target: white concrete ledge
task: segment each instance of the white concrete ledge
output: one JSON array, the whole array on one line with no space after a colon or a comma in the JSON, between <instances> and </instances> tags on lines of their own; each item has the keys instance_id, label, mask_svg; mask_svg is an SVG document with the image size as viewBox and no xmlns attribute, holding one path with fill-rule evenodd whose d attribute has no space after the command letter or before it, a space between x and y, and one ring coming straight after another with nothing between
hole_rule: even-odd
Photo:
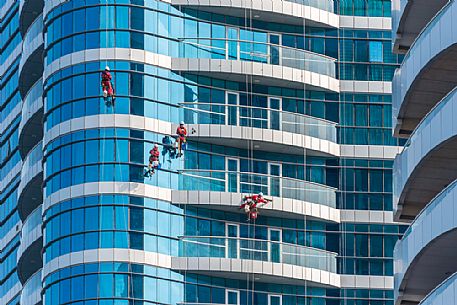
<instances>
[{"instance_id":1,"label":"white concrete ledge","mask_svg":"<svg viewBox=\"0 0 457 305\"><path fill-rule=\"evenodd\" d=\"M241 280L246 279L246 274L252 274L262 282L302 285L314 285L330 287L341 287L340 276L337 274L322 270L294 265L256 260L238 259L210 257L172 257L172 269L177 270L208 275L224 276L233 279L237 279Z\"/></svg>"},{"instance_id":2,"label":"white concrete ledge","mask_svg":"<svg viewBox=\"0 0 457 305\"><path fill-rule=\"evenodd\" d=\"M43 207L43 212L55 205L63 201L73 198L103 194L116 194L131 195L148 198L156 199L181 205L183 204L199 206L206 206L212 209L216 208L238 212L243 194L239 193L218 192L208 191L195 191L177 190L159 187L140 183L126 182L94 182L71 186L60 190L44 198ZM305 216L312 218L333 222L370 223L393 224L393 212L379 211L341 210L324 205L317 204L291 199L274 197L273 202L262 208L266 215L271 212L276 217L281 216L285 218L302 218Z\"/></svg>"},{"instance_id":3,"label":"white concrete ledge","mask_svg":"<svg viewBox=\"0 0 457 305\"><path fill-rule=\"evenodd\" d=\"M340 145L330 141L303 135L267 129L237 126L230 126L214 124L205 124L195 125L189 124L189 131L193 127L198 132L194 135L189 135L190 138L194 137L214 142L219 139L221 145L227 145L227 140L232 139L232 145L239 145L239 141L247 139L253 140L257 140L258 143L268 145L269 150L274 149L284 151L284 147L295 148L301 155L304 149L313 152L333 156L352 158L385 159L394 159L397 154L401 152L402 148L395 146L367 145ZM44 148L49 142L58 137L75 131L94 128L111 128L109 127L140 129L166 135L174 135L176 125L170 122L135 115L113 114L102 114L72 119L61 123L51 128L44 134L43 143Z\"/></svg>"},{"instance_id":4,"label":"white concrete ledge","mask_svg":"<svg viewBox=\"0 0 457 305\"><path fill-rule=\"evenodd\" d=\"M255 83L268 85L295 88L301 88L308 86L317 90L322 90L334 92L340 92L339 80L330 76L309 71L279 65L275 65L257 62L221 59L191 58L174 58L172 61L172 70L195 73L243 82L246 82L246 76L250 76L254 78Z\"/></svg>"},{"instance_id":5,"label":"white concrete ledge","mask_svg":"<svg viewBox=\"0 0 457 305\"><path fill-rule=\"evenodd\" d=\"M92 182L73 186L62 189L52 194L44 199L43 208L43 212L56 204L72 198L101 194L117 194L132 195L160 200L170 202L181 205L188 205L205 206L211 209L218 208L222 210L231 211L235 213L243 213L238 209L244 194L238 193L203 191L190 191L169 189L146 184L127 182ZM331 222L340 222L340 211L334 208L324 205L297 200L285 198L274 197L272 203L267 205L261 209L265 210L265 215L288 218L302 218L306 216L313 218Z\"/></svg>"},{"instance_id":6,"label":"white concrete ledge","mask_svg":"<svg viewBox=\"0 0 457 305\"><path fill-rule=\"evenodd\" d=\"M392 22L390 17L377 17L355 16L351 16L339 15L339 24L340 28L362 29L373 30L384 30L388 31L392 29Z\"/></svg>"},{"instance_id":7,"label":"white concrete ledge","mask_svg":"<svg viewBox=\"0 0 457 305\"><path fill-rule=\"evenodd\" d=\"M339 16L330 11L308 5L299 4L291 1L251 0L240 0L236 1L230 0L171 0L171 5L178 5L188 7L192 7L200 10L212 12L243 18L245 18L245 11L248 10L254 15L259 16L255 19L267 22L271 22L303 26L304 22L308 26L328 27L339 28Z\"/></svg>"},{"instance_id":8,"label":"white concrete ledge","mask_svg":"<svg viewBox=\"0 0 457 305\"><path fill-rule=\"evenodd\" d=\"M374 276L342 275L328 272L316 269L308 268L285 264L250 260L215 258L198 258L174 257L158 253L129 249L120 249L111 248L107 249L95 249L71 253L55 258L49 262L45 262L42 275L43 279L57 270L75 265L87 263L106 262L114 261L147 265L182 271L208 273L219 275L226 271L229 279L236 275L243 275L244 280L247 274L255 273L256 275L265 276L279 283L283 283L289 279L295 281L300 285L307 285L312 282L316 285L331 287L355 289L382 289L389 290L393 289L393 277L385 276Z\"/></svg>"},{"instance_id":9,"label":"white concrete ledge","mask_svg":"<svg viewBox=\"0 0 457 305\"><path fill-rule=\"evenodd\" d=\"M43 75L43 79L47 79L50 75L63 68L85 62L111 60L123 60L144 63L175 71L192 72L203 74L207 73L225 78L230 77L244 82L246 76L250 76L259 78L259 82L268 82L269 85L275 85L296 88L300 88L306 85L317 89L335 92L339 92L339 81L332 77L314 72L278 65L274 65L248 61L234 60L205 59L201 58L174 58L167 56L136 49L118 48L106 48L102 49L93 49L85 50L65 55L54 61L45 67Z\"/></svg>"},{"instance_id":10,"label":"white concrete ledge","mask_svg":"<svg viewBox=\"0 0 457 305\"><path fill-rule=\"evenodd\" d=\"M268 145L268 151L284 152L288 149L295 148L295 153L301 154L306 150L326 155L336 156L340 156L340 147L337 143L305 135L268 129L264 129L251 127L233 126L214 124L189 124L187 129L196 131L195 134L190 134L188 139L195 139L199 141L215 143L217 142L221 145L236 145L246 141L251 140ZM102 114L72 119L61 123L53 127L44 134L44 147L51 141L59 136L79 130L95 128L108 128L112 127L121 128L138 129L166 135L174 135L177 125L170 122L141 116L118 114ZM248 147L244 144L243 148Z\"/></svg>"}]
</instances>

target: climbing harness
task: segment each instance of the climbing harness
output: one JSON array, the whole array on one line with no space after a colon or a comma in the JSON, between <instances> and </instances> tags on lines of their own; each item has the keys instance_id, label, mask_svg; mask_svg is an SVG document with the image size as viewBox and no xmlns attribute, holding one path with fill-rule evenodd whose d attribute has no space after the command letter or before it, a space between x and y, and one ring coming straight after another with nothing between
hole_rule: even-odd
<instances>
[{"instance_id":1,"label":"climbing harness","mask_svg":"<svg viewBox=\"0 0 457 305\"><path fill-rule=\"evenodd\" d=\"M108 58L105 58L105 70L101 74L101 79L102 91L104 100L107 107L113 106L114 108L115 102L115 89L113 84L114 82L112 76L110 72L110 68L108 65ZM110 18L109 13L110 6L109 5L108 0L105 0L105 20L106 24L105 29L105 47L107 48L111 46L109 42L109 24L110 20L116 20Z\"/></svg>"},{"instance_id":2,"label":"climbing harness","mask_svg":"<svg viewBox=\"0 0 457 305\"><path fill-rule=\"evenodd\" d=\"M150 150L149 163L146 167L144 174L144 177L147 177L152 178L152 177L155 173L155 171L161 168L161 165L159 160L160 156L160 153L158 149L158 144L154 144L154 148Z\"/></svg>"},{"instance_id":3,"label":"climbing harness","mask_svg":"<svg viewBox=\"0 0 457 305\"><path fill-rule=\"evenodd\" d=\"M112 77L111 75L109 66L106 66L104 71L101 74L101 83L103 95L105 102L108 107L112 105L114 106L115 98L115 92L114 88L112 84Z\"/></svg>"}]
</instances>

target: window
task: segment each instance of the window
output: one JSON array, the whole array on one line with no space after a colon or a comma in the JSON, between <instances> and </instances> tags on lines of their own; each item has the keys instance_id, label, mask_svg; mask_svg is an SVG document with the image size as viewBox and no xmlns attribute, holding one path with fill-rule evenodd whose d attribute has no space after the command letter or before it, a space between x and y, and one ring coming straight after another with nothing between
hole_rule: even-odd
<instances>
[{"instance_id":1,"label":"window","mask_svg":"<svg viewBox=\"0 0 457 305\"><path fill-rule=\"evenodd\" d=\"M369 44L369 61L372 62L383 62L383 46L382 42L378 41L370 41Z\"/></svg>"}]
</instances>

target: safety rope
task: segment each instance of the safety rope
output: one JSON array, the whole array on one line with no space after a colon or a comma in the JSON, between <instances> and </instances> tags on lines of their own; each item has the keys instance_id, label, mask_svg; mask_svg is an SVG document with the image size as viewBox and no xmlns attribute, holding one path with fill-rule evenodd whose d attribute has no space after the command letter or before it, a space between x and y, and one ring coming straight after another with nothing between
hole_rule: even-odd
<instances>
[{"instance_id":1,"label":"safety rope","mask_svg":"<svg viewBox=\"0 0 457 305\"><path fill-rule=\"evenodd\" d=\"M253 267L255 244L256 218L250 220L251 214L249 214L248 231L248 236L250 239L247 243L252 243L248 247L254 250L248 252L250 253L249 257L251 269L251 273L247 272L247 281L246 285L248 290L247 297L247 304L249 304L249 296L251 299L251 304L254 304L255 294L255 272ZM247 101L248 105L252 106L253 94L253 76L245 75L245 84ZM252 172L254 167L254 145L253 140L248 138L247 144L250 172ZM249 29L251 33L253 32L252 19L252 9L245 6L244 14L245 12L245 27ZM241 44L238 42L237 57L241 57ZM252 113L250 113L249 126L252 127ZM250 196L254 195L254 189L250 186ZM251 184L253 180L252 174L248 177ZM240 114L240 108L238 108L238 122L240 123L239 118ZM238 30L238 41L240 38L240 30ZM250 47L253 50L253 42L252 40ZM238 107L240 104L240 99L238 98ZM258 218L258 210L256 216Z\"/></svg>"},{"instance_id":2,"label":"safety rope","mask_svg":"<svg viewBox=\"0 0 457 305\"><path fill-rule=\"evenodd\" d=\"M303 146L303 168L304 174L303 172L303 177L306 182L307 179L306 174L307 168L306 170L307 164L307 154L305 146ZM303 213L303 221L304 235L306 236L308 228L307 227L307 218L306 213ZM304 102L303 108L306 109L306 82L303 82L303 104ZM303 37L305 42L306 42L306 23L305 18L303 18ZM308 281L304 280L304 290L306 297L308 294ZM305 6L302 6L302 13L304 17L306 14L305 11ZM304 266L308 265L306 261L307 257L305 254L304 259ZM310 127L305 124L304 128ZM304 243L306 246L306 237ZM306 44L305 44L304 49L306 49ZM305 193L306 191L306 187L304 191Z\"/></svg>"}]
</instances>

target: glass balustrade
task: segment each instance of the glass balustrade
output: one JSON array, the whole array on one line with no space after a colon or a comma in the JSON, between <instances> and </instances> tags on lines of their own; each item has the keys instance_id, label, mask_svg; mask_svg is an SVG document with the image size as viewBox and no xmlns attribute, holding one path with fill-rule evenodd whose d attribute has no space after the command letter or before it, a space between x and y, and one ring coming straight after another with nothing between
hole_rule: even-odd
<instances>
[{"instance_id":1,"label":"glass balustrade","mask_svg":"<svg viewBox=\"0 0 457 305\"><path fill-rule=\"evenodd\" d=\"M335 59L323 55L300 49L293 48L270 43L239 40L220 38L187 38L181 39L179 53L182 58L197 58L220 59L236 60L256 62L274 65L279 65L312 72L329 76L334 78L336 76L335 63Z\"/></svg>"},{"instance_id":2,"label":"glass balustrade","mask_svg":"<svg viewBox=\"0 0 457 305\"><path fill-rule=\"evenodd\" d=\"M429 305L454 304L455 302L454 292L457 288L457 273L454 273L436 288L425 298L418 305Z\"/></svg>"},{"instance_id":3,"label":"glass balustrade","mask_svg":"<svg viewBox=\"0 0 457 305\"><path fill-rule=\"evenodd\" d=\"M408 169L408 164L414 163L420 154L431 150L439 143L436 141L442 141L441 137L447 132L440 131L432 133L431 130L436 130L433 127L441 124L443 109L445 107L450 103L454 103L457 96L457 89L454 89L425 116L413 132L404 147L404 149L400 155L398 155L394 169L394 197L397 201L411 173Z\"/></svg>"},{"instance_id":4,"label":"glass balustrade","mask_svg":"<svg viewBox=\"0 0 457 305\"><path fill-rule=\"evenodd\" d=\"M199 170L187 169L182 171L179 177L182 188L186 190L215 191L242 193L250 194L262 192L268 196L289 198L336 208L336 189L331 187L311 182L298 179L277 176L264 174L229 171L207 170Z\"/></svg>"},{"instance_id":5,"label":"glass balustrade","mask_svg":"<svg viewBox=\"0 0 457 305\"><path fill-rule=\"evenodd\" d=\"M42 78L40 78L32 87L28 92L24 100L23 101L23 106L22 110L23 118L27 118L28 119L39 109L43 106L43 102L42 102L41 98L43 94L43 89Z\"/></svg>"},{"instance_id":6,"label":"glass balustrade","mask_svg":"<svg viewBox=\"0 0 457 305\"><path fill-rule=\"evenodd\" d=\"M32 41L39 35L42 35L43 31L43 18L42 13L41 15L36 18L36 19L29 28L27 32L24 37L23 44L25 46L31 45Z\"/></svg>"},{"instance_id":7,"label":"glass balustrade","mask_svg":"<svg viewBox=\"0 0 457 305\"><path fill-rule=\"evenodd\" d=\"M24 285L21 291L20 300L20 304L23 305L33 305L38 304L41 300L42 281L41 280L41 269L35 273Z\"/></svg>"},{"instance_id":8,"label":"glass balustrade","mask_svg":"<svg viewBox=\"0 0 457 305\"><path fill-rule=\"evenodd\" d=\"M305 135L329 141L336 142L337 132L336 127L336 123L302 114L295 113L284 111L278 109L248 106L233 105L222 103L191 103L182 103L184 110L184 121L190 124L217 124L249 127L278 130L288 132ZM271 102L270 105L279 107L279 100L275 99L275 103Z\"/></svg>"},{"instance_id":9,"label":"glass balustrade","mask_svg":"<svg viewBox=\"0 0 457 305\"><path fill-rule=\"evenodd\" d=\"M23 166L23 172L29 171L27 170L32 167L39 162L41 162L43 157L42 145L42 141L40 141L30 152L26 157Z\"/></svg>"},{"instance_id":10,"label":"glass balustrade","mask_svg":"<svg viewBox=\"0 0 457 305\"><path fill-rule=\"evenodd\" d=\"M21 232L22 236L26 237L36 228L42 225L42 212L41 205L40 207L34 210L28 217L23 224Z\"/></svg>"},{"instance_id":11,"label":"glass balustrade","mask_svg":"<svg viewBox=\"0 0 457 305\"><path fill-rule=\"evenodd\" d=\"M180 241L179 255L182 257L205 257L226 258L263 261L268 262L289 264L298 266L318 269L336 273L336 253L314 248L304 246L274 241L247 238L231 237L199 237L183 237Z\"/></svg>"},{"instance_id":12,"label":"glass balustrade","mask_svg":"<svg viewBox=\"0 0 457 305\"><path fill-rule=\"evenodd\" d=\"M442 19L443 15L448 12L455 0L451 0L438 12L417 37L405 56L400 68L408 79L412 76L416 76L411 73L408 74L406 68L408 66L407 62L412 58L414 65L421 66L427 63L423 61L430 61L429 57L435 47L434 41L439 44L440 36L438 35L435 40L432 40L432 31L436 30L440 25L439 23ZM398 97L393 99L393 109L397 109L396 112L400 109L403 102L403 98L400 98L401 88L406 82L406 78L398 77L393 82L398 82L396 91ZM403 10L409 0L401 0L402 11ZM435 33L441 33L439 29ZM444 22L448 22L446 19Z\"/></svg>"}]
</instances>

